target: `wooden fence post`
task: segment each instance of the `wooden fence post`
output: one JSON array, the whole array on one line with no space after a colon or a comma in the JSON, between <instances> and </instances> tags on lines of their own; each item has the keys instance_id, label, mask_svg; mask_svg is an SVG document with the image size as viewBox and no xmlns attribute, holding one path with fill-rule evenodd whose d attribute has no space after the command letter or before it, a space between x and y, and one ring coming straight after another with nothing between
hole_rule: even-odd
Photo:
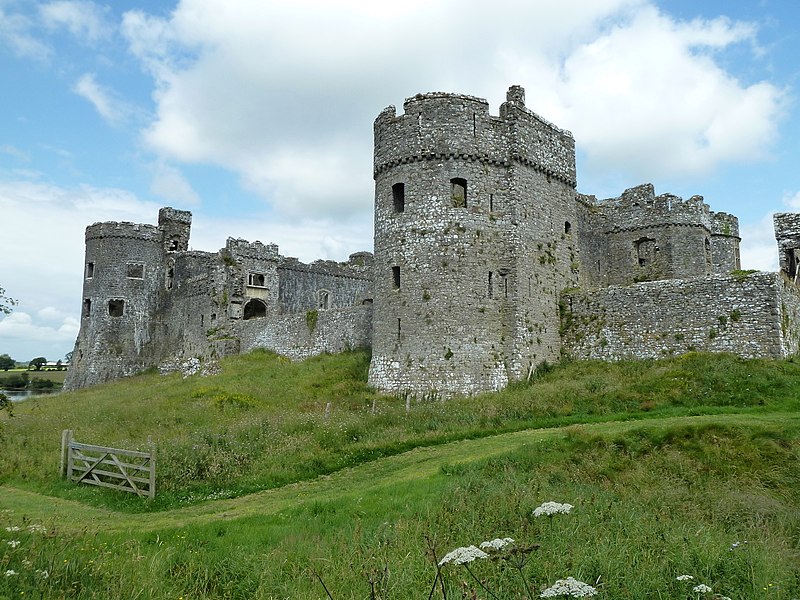
<instances>
[{"instance_id":1,"label":"wooden fence post","mask_svg":"<svg viewBox=\"0 0 800 600\"><path fill-rule=\"evenodd\" d=\"M152 436L148 436L148 440L147 441L151 457L150 460L149 485L149 498L152 499L155 497L155 484L156 462L156 448L152 440Z\"/></svg>"},{"instance_id":2,"label":"wooden fence post","mask_svg":"<svg viewBox=\"0 0 800 600\"><path fill-rule=\"evenodd\" d=\"M68 429L62 431L61 451L60 474L62 478L68 476L68 466L69 446L73 439L73 431Z\"/></svg>"}]
</instances>

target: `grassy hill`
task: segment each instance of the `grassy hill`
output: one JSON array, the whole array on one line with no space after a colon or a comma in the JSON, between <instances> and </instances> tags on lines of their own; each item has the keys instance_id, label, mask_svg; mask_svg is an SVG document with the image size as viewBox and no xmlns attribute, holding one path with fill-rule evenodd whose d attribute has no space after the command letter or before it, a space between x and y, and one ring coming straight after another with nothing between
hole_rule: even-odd
<instances>
[{"instance_id":1,"label":"grassy hill","mask_svg":"<svg viewBox=\"0 0 800 600\"><path fill-rule=\"evenodd\" d=\"M695 598L678 575L689 574L729 598L800 598L800 366L792 361L745 361L729 356L692 355L661 361L611 364L579 362L544 369L531 380L500 393L465 399L416 401L375 394L365 383L369 356L359 352L292 363L271 354L258 352L224 361L220 374L204 378L147 374L91 389L19 404L12 418L4 418L0 457L0 597L160 598L328 598L321 580L334 598L427 598L437 576L435 561L454 548L500 537L514 537L516 552L462 566L444 565L433 597L525 598L570 575L592 584L604 598ZM68 427L79 441L128 448L144 447L150 435L158 448L158 496L154 502L58 480L60 434ZM533 509L549 499L574 505L569 515L534 518Z\"/></svg>"}]
</instances>

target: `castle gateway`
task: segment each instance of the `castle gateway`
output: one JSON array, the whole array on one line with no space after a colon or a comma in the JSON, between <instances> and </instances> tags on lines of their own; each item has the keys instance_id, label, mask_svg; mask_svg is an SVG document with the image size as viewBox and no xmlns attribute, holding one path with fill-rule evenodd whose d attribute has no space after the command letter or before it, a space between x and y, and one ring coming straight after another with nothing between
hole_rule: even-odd
<instances>
[{"instance_id":1,"label":"castle gateway","mask_svg":"<svg viewBox=\"0 0 800 600\"><path fill-rule=\"evenodd\" d=\"M345 263L322 261L307 264L279 255L277 246L233 238L217 253L188 251L191 213L162 208L157 226L126 223L98 223L87 227L82 321L66 386L70 390L196 356L208 359L264 347L293 358L371 345L370 384L386 392L449 396L501 389L511 381L529 377L538 364L568 355L578 358L653 358L692 351L727 351L746 357L782 357L798 352L800 297L795 281L800 261L800 215L775 215L781 273L740 272L738 219L730 214L712 212L699 195L685 200L669 194L657 195L649 183L625 191L619 198L603 200L576 192L574 137L526 109L523 88L512 86L496 117L482 98L433 92L408 98L400 116L392 106L381 112L374 125L375 232L374 253L357 252Z\"/></svg>"}]
</instances>

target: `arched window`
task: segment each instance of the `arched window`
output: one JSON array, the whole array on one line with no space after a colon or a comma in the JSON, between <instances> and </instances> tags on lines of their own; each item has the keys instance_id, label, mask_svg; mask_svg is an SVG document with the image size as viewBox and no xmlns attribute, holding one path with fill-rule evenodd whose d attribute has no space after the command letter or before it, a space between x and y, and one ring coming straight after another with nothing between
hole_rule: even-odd
<instances>
[{"instance_id":1,"label":"arched window","mask_svg":"<svg viewBox=\"0 0 800 600\"><path fill-rule=\"evenodd\" d=\"M569 221L565 221L564 230L565 234L570 234L571 232L572 227L570 222Z\"/></svg>"},{"instance_id":2,"label":"arched window","mask_svg":"<svg viewBox=\"0 0 800 600\"><path fill-rule=\"evenodd\" d=\"M655 239L644 237L634 242L639 266L643 267L653 263L655 259L655 254L658 250L655 244Z\"/></svg>"},{"instance_id":3,"label":"arched window","mask_svg":"<svg viewBox=\"0 0 800 600\"><path fill-rule=\"evenodd\" d=\"M266 305L261 299L251 299L244 305L243 314L243 319L247 320L266 317L267 309Z\"/></svg>"}]
</instances>

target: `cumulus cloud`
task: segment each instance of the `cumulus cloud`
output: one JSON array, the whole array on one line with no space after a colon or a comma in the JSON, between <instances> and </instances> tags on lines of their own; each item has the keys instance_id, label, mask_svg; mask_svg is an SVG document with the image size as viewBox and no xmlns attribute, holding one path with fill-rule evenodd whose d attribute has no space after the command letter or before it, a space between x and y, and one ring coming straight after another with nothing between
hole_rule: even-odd
<instances>
[{"instance_id":1,"label":"cumulus cloud","mask_svg":"<svg viewBox=\"0 0 800 600\"><path fill-rule=\"evenodd\" d=\"M169 16L161 19L135 10L124 15L122 29L131 51L155 80L156 116L142 134L147 146L171 161L219 165L240 175L242 182L286 214L314 210L330 215L351 215L371 209L371 122L380 109L418 91L459 91L487 97L496 109L509 83L527 87L529 107L558 124L572 130L591 170L617 169L644 180L709 172L722 163L763 159L776 135L784 100L784 92L768 82L742 83L721 67L716 55L735 44L757 51L755 26L726 19L676 21L645 0L534 2L498 0L490 11L449 0L405 3L389 10L361 0L277 2L243 1L233 6L218 0L183 0Z\"/></svg>"},{"instance_id":2,"label":"cumulus cloud","mask_svg":"<svg viewBox=\"0 0 800 600\"><path fill-rule=\"evenodd\" d=\"M649 178L707 173L723 162L744 162L763 159L777 135L777 127L784 103L784 92L766 81L745 86L715 63L713 52L732 44L749 42L755 33L752 26L721 18L709 21L675 22L651 6L638 12L631 20L616 25L603 35L576 48L565 61L561 91L563 121L575 132L577 142L588 155L590 167L597 169L623 168L639 177Z\"/></svg>"},{"instance_id":3,"label":"cumulus cloud","mask_svg":"<svg viewBox=\"0 0 800 600\"><path fill-rule=\"evenodd\" d=\"M80 40L92 43L109 36L113 30L107 19L108 8L100 6L92 2L81 0L59 0L44 4L38 8L43 22L49 29L65 28L74 36Z\"/></svg>"}]
</instances>

